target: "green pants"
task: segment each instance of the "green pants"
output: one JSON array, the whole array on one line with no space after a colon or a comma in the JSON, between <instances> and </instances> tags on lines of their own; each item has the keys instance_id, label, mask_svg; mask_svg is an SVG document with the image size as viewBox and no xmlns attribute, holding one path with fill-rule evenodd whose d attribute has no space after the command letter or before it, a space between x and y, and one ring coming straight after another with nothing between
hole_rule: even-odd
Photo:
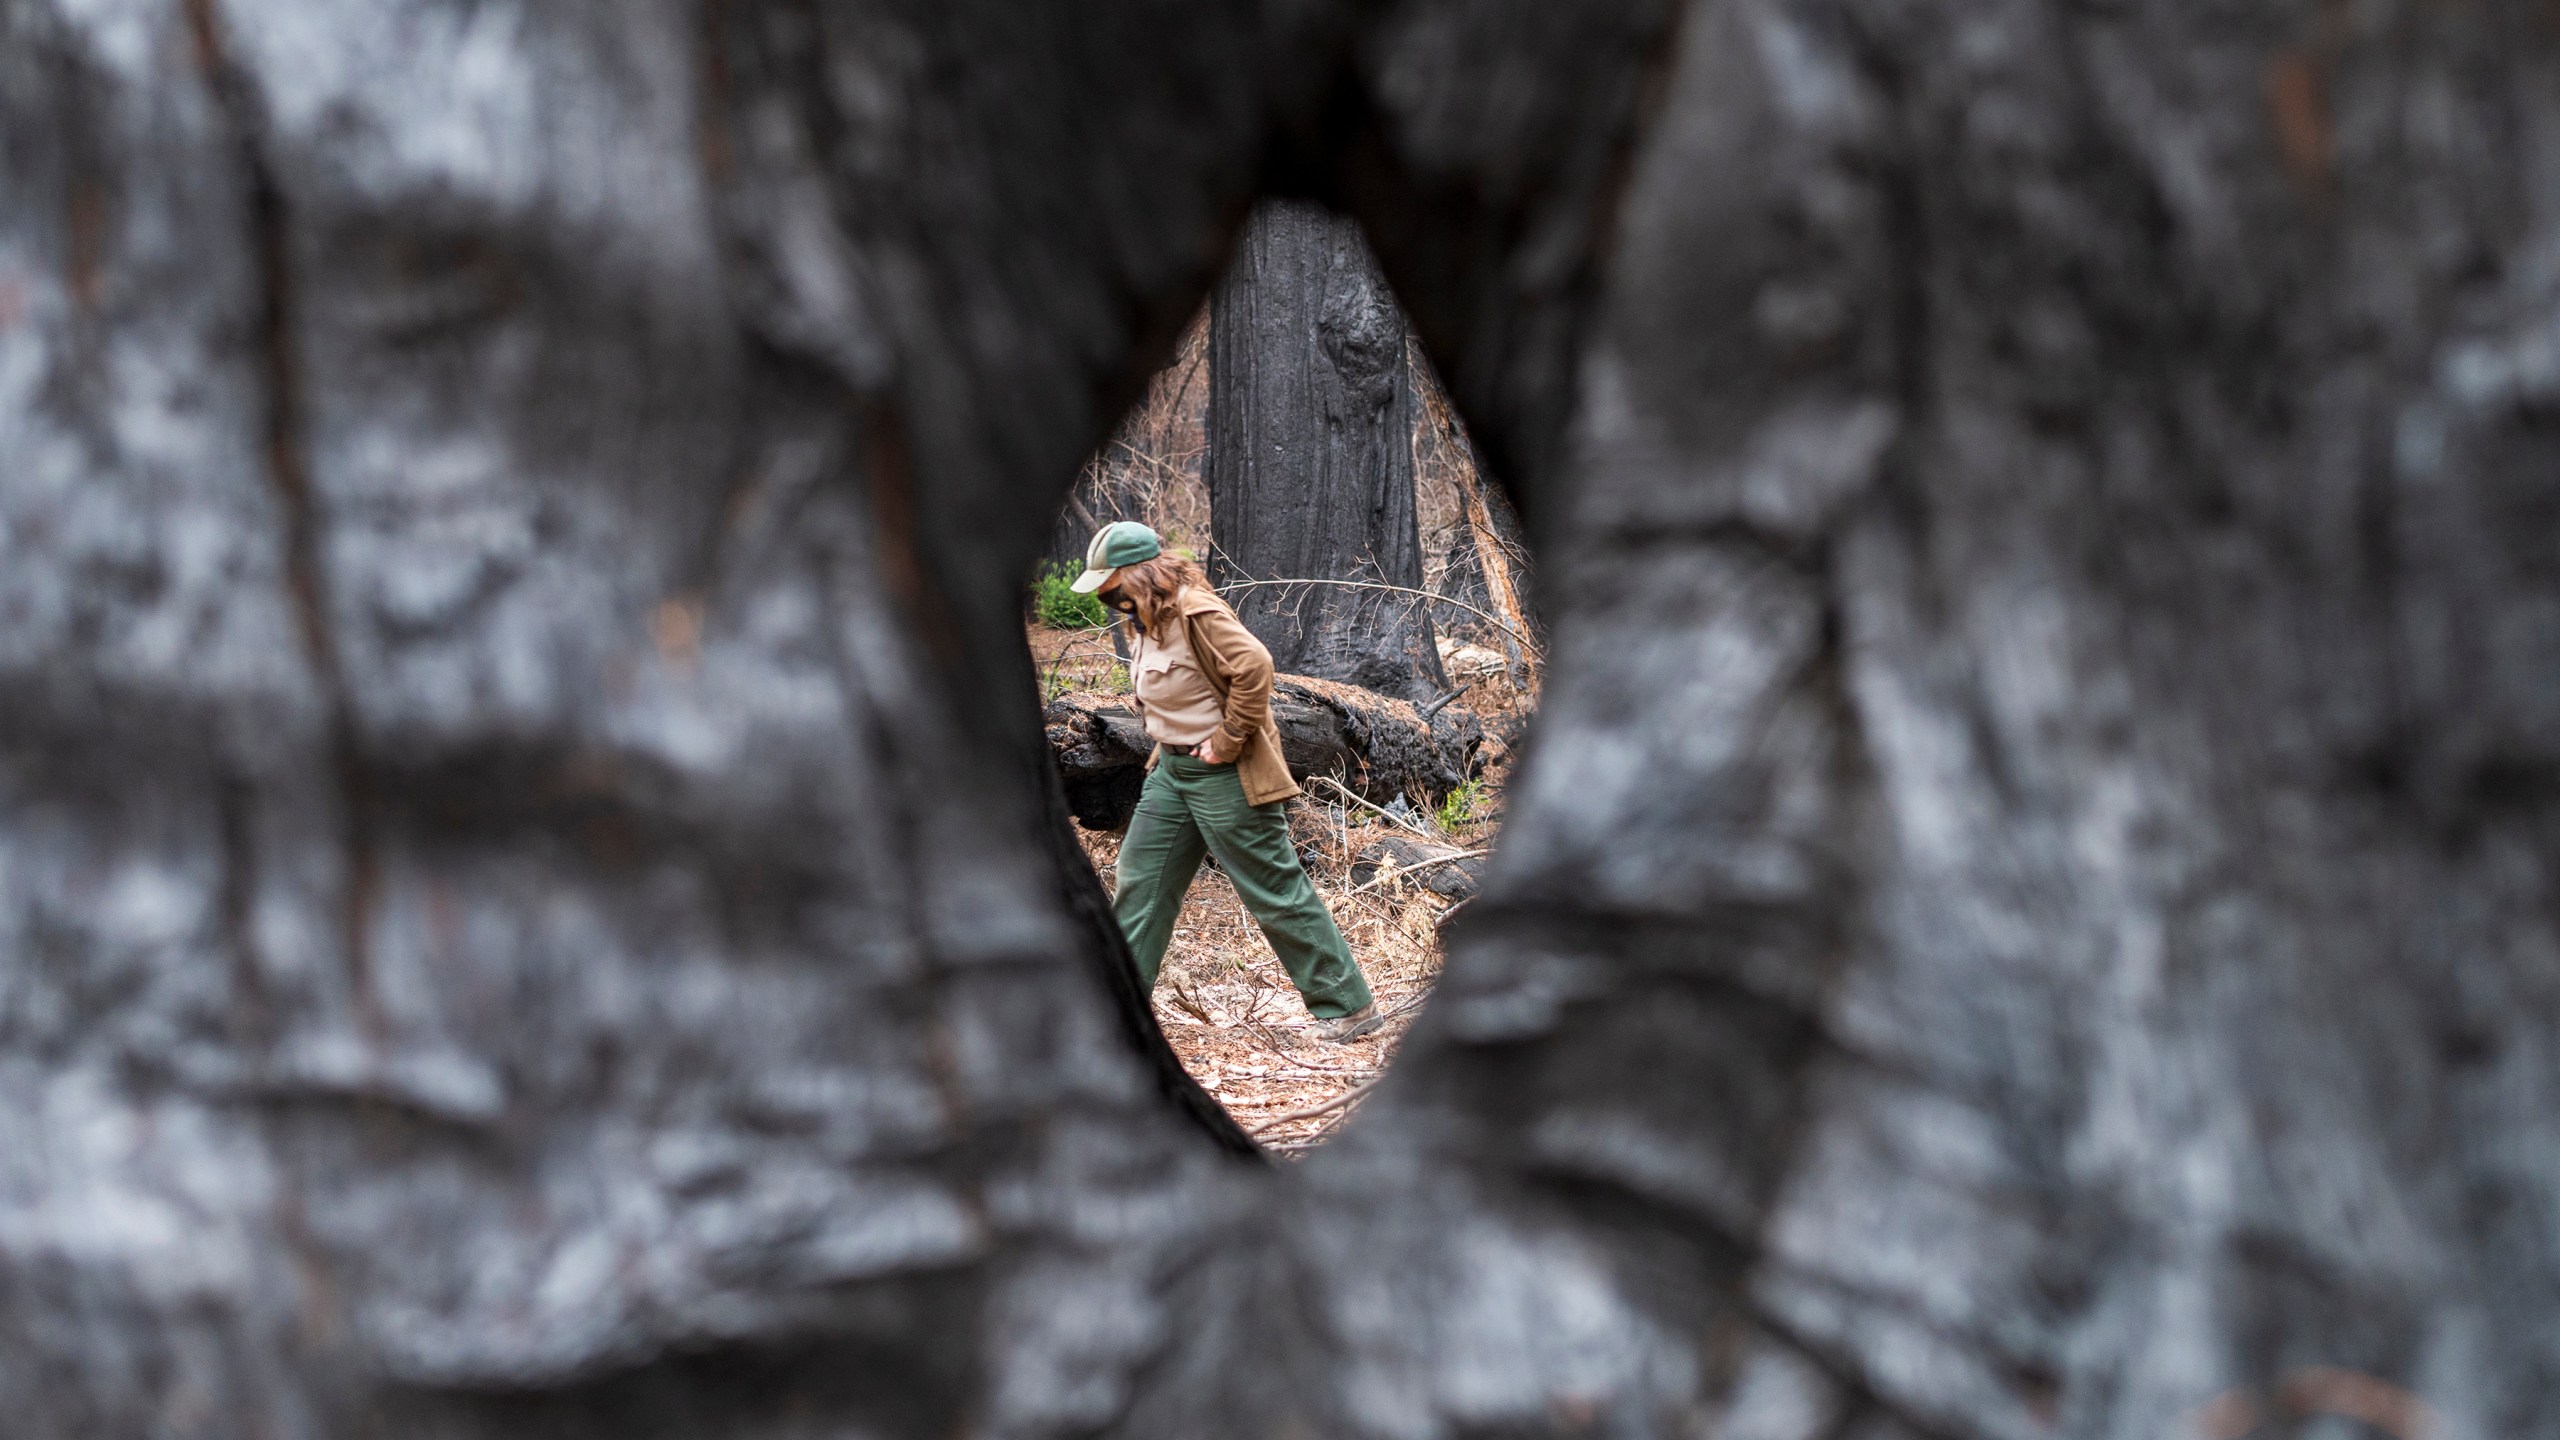
<instances>
[{"instance_id":1,"label":"green pants","mask_svg":"<svg viewBox=\"0 0 2560 1440\"><path fill-rule=\"evenodd\" d=\"M1329 1020L1369 1006L1373 997L1331 914L1305 874L1290 838L1283 802L1249 806L1235 766L1168 754L1150 771L1116 863L1115 912L1136 959L1143 986L1153 990L1183 899L1205 855L1214 855L1271 945L1314 1017Z\"/></svg>"}]
</instances>

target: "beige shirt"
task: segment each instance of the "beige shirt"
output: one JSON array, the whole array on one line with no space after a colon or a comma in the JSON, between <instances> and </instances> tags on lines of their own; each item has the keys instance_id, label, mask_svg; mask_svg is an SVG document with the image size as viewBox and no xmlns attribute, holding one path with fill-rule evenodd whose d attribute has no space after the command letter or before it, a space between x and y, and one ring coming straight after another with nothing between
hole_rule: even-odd
<instances>
[{"instance_id":1,"label":"beige shirt","mask_svg":"<svg viewBox=\"0 0 2560 1440\"><path fill-rule=\"evenodd\" d=\"M1191 747L1221 732L1225 718L1223 706L1194 655L1186 623L1168 624L1169 636L1162 639L1139 632L1133 642L1132 676L1140 718L1148 735L1162 744Z\"/></svg>"},{"instance_id":2,"label":"beige shirt","mask_svg":"<svg viewBox=\"0 0 2560 1440\"><path fill-rule=\"evenodd\" d=\"M1284 801L1302 792L1290 773L1273 706L1275 675L1271 654L1222 599L1205 587L1186 586L1176 599L1185 641L1201 664L1202 674L1224 708L1224 737L1234 745L1234 763L1248 803L1257 806Z\"/></svg>"}]
</instances>

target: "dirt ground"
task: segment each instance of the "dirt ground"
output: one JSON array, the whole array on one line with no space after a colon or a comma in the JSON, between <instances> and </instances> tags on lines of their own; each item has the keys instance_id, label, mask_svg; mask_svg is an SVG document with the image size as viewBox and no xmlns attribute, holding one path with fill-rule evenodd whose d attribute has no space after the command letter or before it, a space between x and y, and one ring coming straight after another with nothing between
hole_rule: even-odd
<instances>
[{"instance_id":1,"label":"dirt ground","mask_svg":"<svg viewBox=\"0 0 2560 1440\"><path fill-rule=\"evenodd\" d=\"M1380 1032L1343 1046L1315 1040L1305 1007L1227 879L1205 866L1188 897L1153 998L1158 1023L1183 1064L1244 1128L1284 1155L1320 1143L1357 1109L1357 1096L1386 1068L1441 972L1440 924L1456 906L1411 880L1391 875L1360 884L1352 865L1367 845L1396 831L1466 850L1489 849L1500 824L1502 782L1509 776L1509 749L1497 744L1484 780L1448 812L1399 823L1315 784L1289 808L1292 832L1312 879L1342 928L1388 1022ZM1046 694L1111 686L1112 652L1103 632L1063 632L1033 626L1029 638ZM1444 643L1454 682L1468 685L1464 699L1493 731L1501 720L1523 716L1534 697L1482 650ZM1118 835L1079 831L1079 837L1107 887L1119 845Z\"/></svg>"}]
</instances>

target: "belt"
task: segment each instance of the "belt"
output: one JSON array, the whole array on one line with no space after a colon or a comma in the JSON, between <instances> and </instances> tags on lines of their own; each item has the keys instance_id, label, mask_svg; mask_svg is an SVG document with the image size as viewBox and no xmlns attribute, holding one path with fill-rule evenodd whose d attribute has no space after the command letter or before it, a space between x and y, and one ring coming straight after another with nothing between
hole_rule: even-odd
<instances>
[{"instance_id":1,"label":"belt","mask_svg":"<svg viewBox=\"0 0 2560 1440\"><path fill-rule=\"evenodd\" d=\"M1196 759L1197 744L1177 744L1169 742L1160 742L1167 753Z\"/></svg>"}]
</instances>

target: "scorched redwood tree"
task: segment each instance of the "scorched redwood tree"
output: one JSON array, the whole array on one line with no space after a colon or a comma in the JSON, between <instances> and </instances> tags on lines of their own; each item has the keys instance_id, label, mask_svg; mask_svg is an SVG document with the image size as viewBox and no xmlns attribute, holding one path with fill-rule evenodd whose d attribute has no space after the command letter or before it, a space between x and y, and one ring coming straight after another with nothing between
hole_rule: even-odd
<instances>
[{"instance_id":1,"label":"scorched redwood tree","mask_svg":"<svg viewBox=\"0 0 2560 1440\"><path fill-rule=\"evenodd\" d=\"M1423 582L1412 447L1415 393L1406 355L1406 326L1356 222L1304 201L1270 200L1255 208L1230 268L1213 291L1210 326L1210 396L1205 470L1213 530L1212 577L1227 593L1283 672L1343 681L1423 704L1447 689Z\"/></svg>"}]
</instances>

